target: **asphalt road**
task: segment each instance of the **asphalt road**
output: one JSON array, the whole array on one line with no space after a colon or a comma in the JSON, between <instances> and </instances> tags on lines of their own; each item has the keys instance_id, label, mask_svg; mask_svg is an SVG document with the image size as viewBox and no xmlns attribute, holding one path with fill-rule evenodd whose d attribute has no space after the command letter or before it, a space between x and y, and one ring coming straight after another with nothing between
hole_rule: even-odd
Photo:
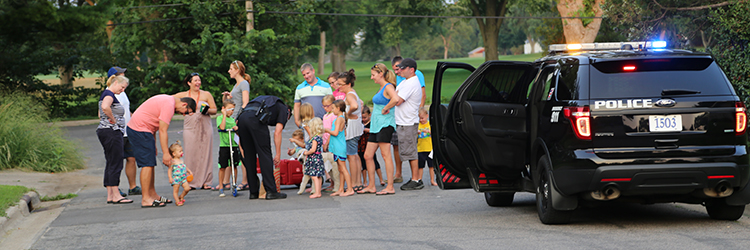
<instances>
[{"instance_id":1,"label":"asphalt road","mask_svg":"<svg viewBox=\"0 0 750 250\"><path fill-rule=\"evenodd\" d=\"M33 249L304 249L587 249L747 249L750 244L750 220L747 215L738 221L713 221L701 206L681 204L659 204L653 205L619 204L608 207L578 209L570 225L547 226L539 222L535 208L533 194L517 193L513 206L501 208L487 207L482 194L469 190L443 190L430 186L418 191L400 191L390 196L358 195L347 197L327 197L311 200L305 195L297 195L295 186L284 186L283 192L290 196L284 200L247 200L248 192L243 190L238 197L218 197L218 192L198 190L189 193L185 206L177 207L171 204L164 208L140 208L138 195L134 204L110 205L105 203L106 192L104 188L83 190L65 209L33 245ZM102 175L104 162L102 151L94 132L96 126L65 127L71 137L78 138L89 159L87 172L93 175ZM156 191L172 200L165 167L156 167ZM181 138L182 121L174 121L169 131L170 142ZM284 130L285 139L291 134L293 125Z\"/></svg>"}]
</instances>

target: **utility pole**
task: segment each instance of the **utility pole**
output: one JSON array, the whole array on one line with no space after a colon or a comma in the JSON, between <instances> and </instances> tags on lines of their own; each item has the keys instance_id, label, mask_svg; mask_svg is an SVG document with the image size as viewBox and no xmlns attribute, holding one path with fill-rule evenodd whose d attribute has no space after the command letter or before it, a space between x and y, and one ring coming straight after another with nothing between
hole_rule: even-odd
<instances>
[{"instance_id":1,"label":"utility pole","mask_svg":"<svg viewBox=\"0 0 750 250\"><path fill-rule=\"evenodd\" d=\"M247 16L246 31L249 32L249 31L254 29L254 13L252 12L253 10L253 1L246 1Z\"/></svg>"},{"instance_id":2,"label":"utility pole","mask_svg":"<svg viewBox=\"0 0 750 250\"><path fill-rule=\"evenodd\" d=\"M318 71L321 75L324 71L325 57L326 35L324 30L320 34L320 46L318 62Z\"/></svg>"}]
</instances>

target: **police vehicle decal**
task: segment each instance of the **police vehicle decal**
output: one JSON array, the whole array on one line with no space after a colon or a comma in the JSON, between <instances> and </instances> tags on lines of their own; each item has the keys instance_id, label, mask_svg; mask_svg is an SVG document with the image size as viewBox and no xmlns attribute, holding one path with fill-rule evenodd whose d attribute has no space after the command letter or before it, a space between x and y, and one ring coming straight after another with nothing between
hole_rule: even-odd
<instances>
[{"instance_id":1,"label":"police vehicle decal","mask_svg":"<svg viewBox=\"0 0 750 250\"><path fill-rule=\"evenodd\" d=\"M594 109L616 109L637 108L649 108L653 107L653 103L651 99L630 99L628 100L605 100L595 101L594 105Z\"/></svg>"},{"instance_id":2,"label":"police vehicle decal","mask_svg":"<svg viewBox=\"0 0 750 250\"><path fill-rule=\"evenodd\" d=\"M562 106L553 106L551 110L552 110L552 112L550 122L555 123L557 123L559 119L559 114L562 109Z\"/></svg>"}]
</instances>

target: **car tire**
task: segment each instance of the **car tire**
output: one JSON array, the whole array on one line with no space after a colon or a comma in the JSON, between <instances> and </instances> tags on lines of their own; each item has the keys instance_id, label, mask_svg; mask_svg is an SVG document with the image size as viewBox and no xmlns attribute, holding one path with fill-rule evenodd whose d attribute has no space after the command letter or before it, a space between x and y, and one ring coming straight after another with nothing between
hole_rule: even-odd
<instances>
[{"instance_id":1,"label":"car tire","mask_svg":"<svg viewBox=\"0 0 750 250\"><path fill-rule=\"evenodd\" d=\"M552 205L552 200L551 196L553 185L551 177L549 173L550 165L546 155L541 157L538 163L537 168L539 179L535 181L537 185L536 194L537 211L540 221L544 224L564 224L569 223L572 212L570 211L565 211L555 210Z\"/></svg>"},{"instance_id":2,"label":"car tire","mask_svg":"<svg viewBox=\"0 0 750 250\"><path fill-rule=\"evenodd\" d=\"M742 217L745 209L745 205L737 206L730 205L726 204L725 199L712 199L706 201L705 205L707 212L712 219L719 220L726 220L733 221L737 220Z\"/></svg>"},{"instance_id":3,"label":"car tire","mask_svg":"<svg viewBox=\"0 0 750 250\"><path fill-rule=\"evenodd\" d=\"M512 203L514 196L515 193L499 192L485 192L484 194L486 202L489 206L494 207L503 207L510 206Z\"/></svg>"}]
</instances>

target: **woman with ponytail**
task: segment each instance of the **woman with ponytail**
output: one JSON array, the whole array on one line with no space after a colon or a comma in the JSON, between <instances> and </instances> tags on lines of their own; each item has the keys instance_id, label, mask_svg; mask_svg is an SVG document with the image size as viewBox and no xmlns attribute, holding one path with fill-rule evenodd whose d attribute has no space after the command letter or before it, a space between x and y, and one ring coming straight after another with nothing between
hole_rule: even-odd
<instances>
[{"instance_id":1,"label":"woman with ponytail","mask_svg":"<svg viewBox=\"0 0 750 250\"><path fill-rule=\"evenodd\" d=\"M236 60L231 63L228 71L230 78L234 79L236 83L230 92L223 92L224 99L230 99L234 103L235 107L231 116L236 121L250 100L249 92L250 88L251 77L245 73L246 69L244 63L238 60ZM242 185L238 187L241 190L249 189L249 185L247 179L247 174L242 174L243 178ZM225 177L219 177L228 180L223 183L229 183L229 174ZM240 147L241 154L244 156L244 150Z\"/></svg>"},{"instance_id":2,"label":"woman with ponytail","mask_svg":"<svg viewBox=\"0 0 750 250\"><path fill-rule=\"evenodd\" d=\"M380 90L372 97L373 107L370 128L370 133L364 156L366 161L366 164L369 180L374 180L375 171L374 158L375 153L379 147L382 156L385 161L387 180L388 180L386 188L376 193L378 195L386 195L395 194L394 184L394 167L391 154L391 139L396 127L394 112L394 108L387 110L382 109L389 104L393 107L397 101L395 88L396 80L395 74L391 71L382 63L378 63L371 68L371 79L376 83L380 85ZM370 181L366 187L359 192L366 193L375 192L375 188L374 181Z\"/></svg>"},{"instance_id":3,"label":"woman with ponytail","mask_svg":"<svg viewBox=\"0 0 750 250\"><path fill-rule=\"evenodd\" d=\"M344 100L346 107L345 116L347 119L347 123L345 135L346 143L346 153L349 164L349 171L351 175L353 188L355 192L360 192L365 187L361 185L361 169L362 171L361 161L357 152L358 145L360 136L363 135L364 127L361 121L361 116L363 103L353 88L355 83L356 77L353 68L348 71L341 73L337 78L336 82L339 87L339 91L345 95Z\"/></svg>"},{"instance_id":4,"label":"woman with ponytail","mask_svg":"<svg viewBox=\"0 0 750 250\"><path fill-rule=\"evenodd\" d=\"M190 88L186 91L173 95L178 98L190 97L196 102L197 109L194 114L185 116L184 125L183 138L184 162L188 169L193 172L194 179L188 184L193 188L211 189L213 177L213 170L212 166L213 154L213 128L210 116L217 113L217 108L214 98L210 92L201 90L202 81L199 73L192 73L185 77L184 83Z\"/></svg>"}]
</instances>

